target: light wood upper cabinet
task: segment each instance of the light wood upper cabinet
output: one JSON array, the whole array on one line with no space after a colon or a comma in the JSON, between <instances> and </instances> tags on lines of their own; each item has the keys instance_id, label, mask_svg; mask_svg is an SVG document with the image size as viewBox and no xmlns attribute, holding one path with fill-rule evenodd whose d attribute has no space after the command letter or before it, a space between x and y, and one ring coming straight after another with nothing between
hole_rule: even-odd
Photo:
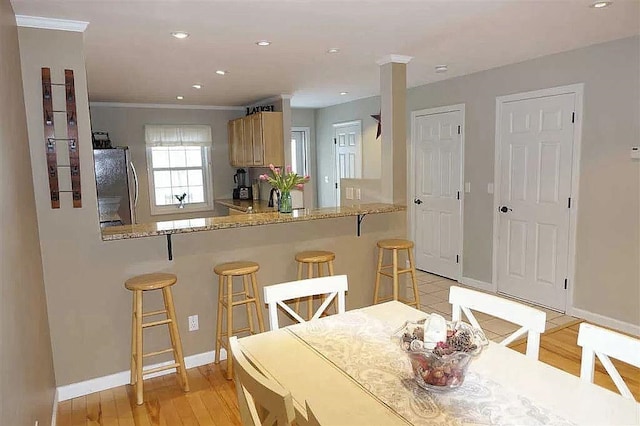
<instances>
[{"instance_id":1,"label":"light wood upper cabinet","mask_svg":"<svg viewBox=\"0 0 640 426\"><path fill-rule=\"evenodd\" d=\"M231 165L235 167L258 167L272 165L284 166L284 148L282 112L261 112L255 114L230 121L228 126L229 136L229 148Z\"/></svg>"}]
</instances>

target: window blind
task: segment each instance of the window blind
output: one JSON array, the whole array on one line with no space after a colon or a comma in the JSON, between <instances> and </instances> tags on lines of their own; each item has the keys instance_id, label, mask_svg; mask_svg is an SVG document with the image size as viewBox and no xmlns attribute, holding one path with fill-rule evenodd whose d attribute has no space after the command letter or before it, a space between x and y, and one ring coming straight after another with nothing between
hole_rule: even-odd
<instances>
[{"instance_id":1,"label":"window blind","mask_svg":"<svg viewBox=\"0 0 640 426\"><path fill-rule=\"evenodd\" d=\"M211 146L212 143L211 130L210 126L200 125L145 125L145 142L148 147L171 146Z\"/></svg>"}]
</instances>

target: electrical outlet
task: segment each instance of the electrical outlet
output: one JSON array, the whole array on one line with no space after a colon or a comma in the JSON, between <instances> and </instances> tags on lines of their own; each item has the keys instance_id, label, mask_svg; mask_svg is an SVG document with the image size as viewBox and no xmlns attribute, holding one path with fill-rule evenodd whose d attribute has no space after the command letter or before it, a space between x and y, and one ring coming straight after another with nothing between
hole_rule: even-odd
<instances>
[{"instance_id":1,"label":"electrical outlet","mask_svg":"<svg viewBox=\"0 0 640 426\"><path fill-rule=\"evenodd\" d=\"M36 420L34 426L39 426L39 422L40 421Z\"/></svg>"},{"instance_id":2,"label":"electrical outlet","mask_svg":"<svg viewBox=\"0 0 640 426\"><path fill-rule=\"evenodd\" d=\"M465 182L464 189L465 193L470 193L471 191L471 182Z\"/></svg>"},{"instance_id":3,"label":"electrical outlet","mask_svg":"<svg viewBox=\"0 0 640 426\"><path fill-rule=\"evenodd\" d=\"M358 200L362 199L361 198L361 190L360 188L356 188L355 191L355 198Z\"/></svg>"},{"instance_id":4,"label":"electrical outlet","mask_svg":"<svg viewBox=\"0 0 640 426\"><path fill-rule=\"evenodd\" d=\"M196 331L200 328L199 327L198 315L193 315L188 317L189 331Z\"/></svg>"},{"instance_id":5,"label":"electrical outlet","mask_svg":"<svg viewBox=\"0 0 640 426\"><path fill-rule=\"evenodd\" d=\"M492 183L488 183L487 188L488 195L489 194L493 194L494 192L494 184Z\"/></svg>"},{"instance_id":6,"label":"electrical outlet","mask_svg":"<svg viewBox=\"0 0 640 426\"><path fill-rule=\"evenodd\" d=\"M352 187L346 187L346 194L345 198L349 200L352 200L354 197L354 188Z\"/></svg>"}]
</instances>

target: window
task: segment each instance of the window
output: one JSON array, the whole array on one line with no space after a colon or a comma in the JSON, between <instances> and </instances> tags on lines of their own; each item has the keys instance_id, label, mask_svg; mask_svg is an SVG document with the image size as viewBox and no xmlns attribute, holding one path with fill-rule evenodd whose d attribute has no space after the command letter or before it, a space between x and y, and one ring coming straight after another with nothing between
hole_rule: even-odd
<instances>
[{"instance_id":1,"label":"window","mask_svg":"<svg viewBox=\"0 0 640 426\"><path fill-rule=\"evenodd\" d=\"M213 206L212 183L210 166L211 130L209 126L189 125L180 126L170 125L146 125L145 129L151 214L163 214L187 211L196 211L211 210Z\"/></svg>"}]
</instances>

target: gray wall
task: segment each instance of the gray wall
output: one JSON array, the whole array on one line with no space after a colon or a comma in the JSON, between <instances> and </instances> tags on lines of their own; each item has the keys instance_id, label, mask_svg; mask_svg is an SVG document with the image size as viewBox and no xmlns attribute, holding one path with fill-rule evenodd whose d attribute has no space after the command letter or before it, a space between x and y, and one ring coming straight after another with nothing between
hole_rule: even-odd
<instances>
[{"instance_id":1,"label":"gray wall","mask_svg":"<svg viewBox=\"0 0 640 426\"><path fill-rule=\"evenodd\" d=\"M129 146L132 160L137 169L140 182L140 189L138 206L136 211L138 223L144 223L165 220L171 220L210 216L217 214L226 214L226 209L218 211L187 213L179 213L168 215L150 215L150 205L144 130L144 124L189 124L210 125L212 132L212 173L214 198L231 198L234 185L233 178L235 171L229 163L227 127L228 121L244 115L242 110L215 110L109 107L94 105L90 107L92 131L107 131L114 145Z\"/></svg>"},{"instance_id":2,"label":"gray wall","mask_svg":"<svg viewBox=\"0 0 640 426\"><path fill-rule=\"evenodd\" d=\"M315 111L314 109L291 109L291 127L308 127L310 130L308 168L311 179L305 186L304 193L304 204L305 208L314 208L317 204L317 173L316 146Z\"/></svg>"},{"instance_id":3,"label":"gray wall","mask_svg":"<svg viewBox=\"0 0 640 426\"><path fill-rule=\"evenodd\" d=\"M42 264L38 234L38 229L22 87L22 81L17 31L13 13L9 0L0 0L0 98L0 190L0 302L0 425L33 425L37 419L41 426L50 425L55 384ZM40 126L40 137L42 137L42 116L39 112Z\"/></svg>"},{"instance_id":4,"label":"gray wall","mask_svg":"<svg viewBox=\"0 0 640 426\"><path fill-rule=\"evenodd\" d=\"M584 120L583 124L577 240L576 279L574 284L574 307L634 324L640 323L640 162L629 159L630 147L640 144L640 37L633 37L548 56L423 86L409 89L407 93L407 139L411 138L410 113L416 110L462 103L466 104L465 181L471 182L471 193L465 195L464 230L464 276L486 282L492 281L492 252L493 196L487 192L487 184L494 181L495 101L498 96L584 82ZM333 155L329 145L333 123L358 118L377 109L379 98L374 97L318 110L316 116L319 175L331 174ZM330 188L326 185L320 187L320 197L330 193Z\"/></svg>"},{"instance_id":5,"label":"gray wall","mask_svg":"<svg viewBox=\"0 0 640 426\"><path fill-rule=\"evenodd\" d=\"M334 136L332 124L357 120L362 121L362 179L379 179L381 175L381 139L376 139L377 123L371 116L380 112L380 97L372 97L335 106L316 110L316 141L317 171L316 175L318 199L318 207L335 206L334 179L335 165L333 140Z\"/></svg>"}]
</instances>

